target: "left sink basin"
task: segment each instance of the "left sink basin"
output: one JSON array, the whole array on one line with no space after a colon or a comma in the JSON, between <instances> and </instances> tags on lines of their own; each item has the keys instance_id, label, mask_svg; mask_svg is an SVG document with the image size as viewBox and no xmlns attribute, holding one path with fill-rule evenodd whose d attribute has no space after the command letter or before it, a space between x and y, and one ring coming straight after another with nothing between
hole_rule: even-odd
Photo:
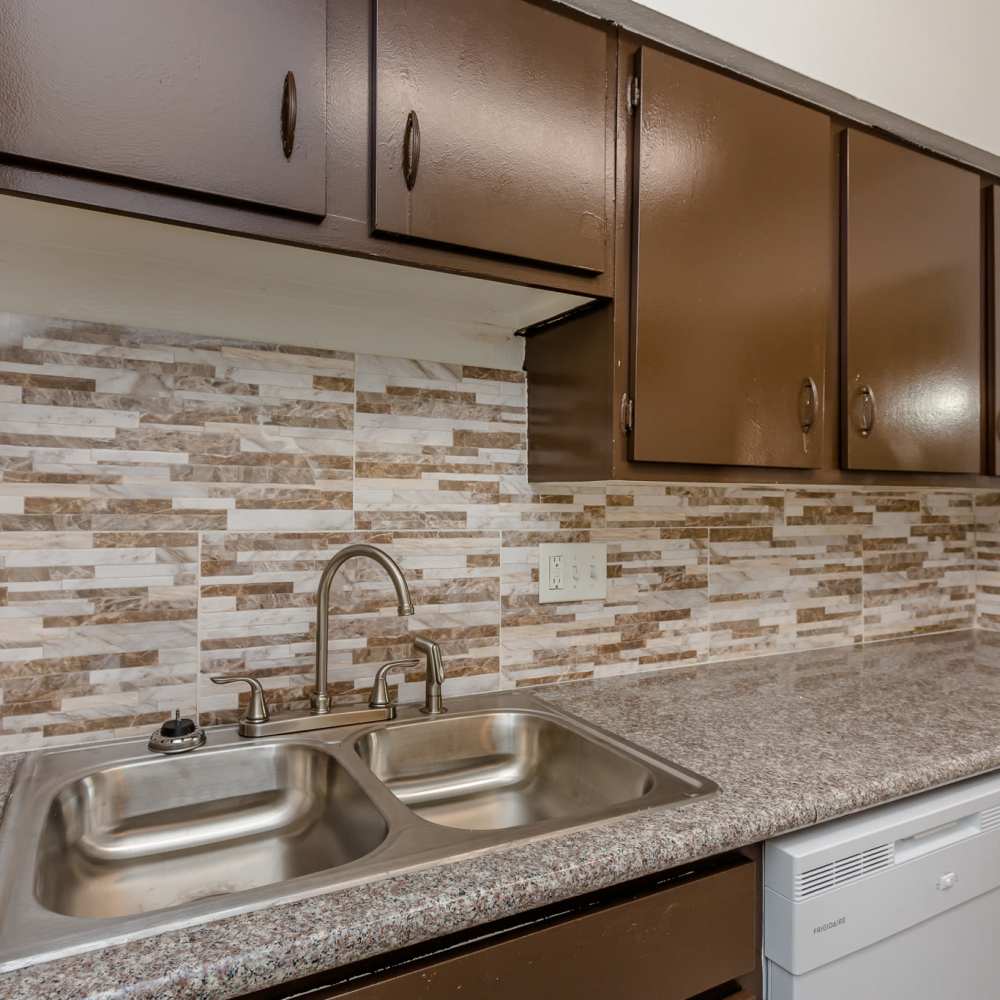
<instances>
[{"instance_id":1,"label":"left sink basin","mask_svg":"<svg viewBox=\"0 0 1000 1000\"><path fill-rule=\"evenodd\" d=\"M285 881L349 863L374 850L387 837L387 822L343 766L323 749L301 745L273 744L197 754L187 758L152 758L98 770L72 780L55 794L44 818L36 860L35 890L38 901L47 909L70 916L104 918L136 914Z\"/></svg>"},{"instance_id":2,"label":"left sink basin","mask_svg":"<svg viewBox=\"0 0 1000 1000\"><path fill-rule=\"evenodd\" d=\"M344 883L385 869L384 854L394 840L392 798L359 762L322 734L255 741L242 740L233 730L214 730L206 746L190 754L164 756L149 753L145 739L114 742L86 748L44 750L24 758L0 826L0 973L29 963L314 894L337 881Z\"/></svg>"}]
</instances>

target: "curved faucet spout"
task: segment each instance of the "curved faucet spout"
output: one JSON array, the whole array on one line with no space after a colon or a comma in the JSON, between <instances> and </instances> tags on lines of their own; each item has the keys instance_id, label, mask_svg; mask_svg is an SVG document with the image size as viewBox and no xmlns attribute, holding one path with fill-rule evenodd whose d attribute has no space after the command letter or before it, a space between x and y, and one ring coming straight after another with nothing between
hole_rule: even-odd
<instances>
[{"instance_id":1,"label":"curved faucet spout","mask_svg":"<svg viewBox=\"0 0 1000 1000\"><path fill-rule=\"evenodd\" d=\"M330 595L334 579L344 563L353 558L359 557L371 559L385 570L394 588L400 616L413 615L414 609L409 589L400 567L387 553L376 547L362 542L347 546L330 559L323 571L318 587L317 596L316 653L316 685L310 700L313 715L330 713L330 701L328 691L328 660Z\"/></svg>"}]
</instances>

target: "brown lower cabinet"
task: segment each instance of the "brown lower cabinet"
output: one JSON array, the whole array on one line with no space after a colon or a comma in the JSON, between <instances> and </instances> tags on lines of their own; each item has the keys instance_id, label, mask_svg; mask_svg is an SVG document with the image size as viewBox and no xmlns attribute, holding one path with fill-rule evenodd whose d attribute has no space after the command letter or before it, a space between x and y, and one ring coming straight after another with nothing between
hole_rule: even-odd
<instances>
[{"instance_id":1,"label":"brown lower cabinet","mask_svg":"<svg viewBox=\"0 0 1000 1000\"><path fill-rule=\"evenodd\" d=\"M464 996L478 1000L619 1000L720 1000L725 997L752 1000L758 996L760 977L760 871L755 849L713 860L690 868L527 915L514 930L478 929L478 939L463 945L437 946L437 954L404 963L398 969L359 976L352 970L340 984L310 986L302 981L254 997L320 999L345 997L354 1000L415 1000ZM380 959L381 968L392 963Z\"/></svg>"}]
</instances>

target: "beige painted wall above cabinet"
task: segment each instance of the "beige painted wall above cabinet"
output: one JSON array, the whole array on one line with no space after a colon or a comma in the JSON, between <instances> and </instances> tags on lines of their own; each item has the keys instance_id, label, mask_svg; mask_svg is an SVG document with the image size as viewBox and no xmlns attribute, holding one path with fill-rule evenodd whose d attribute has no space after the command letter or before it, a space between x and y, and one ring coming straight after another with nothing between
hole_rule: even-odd
<instances>
[{"instance_id":1,"label":"beige painted wall above cabinet","mask_svg":"<svg viewBox=\"0 0 1000 1000\"><path fill-rule=\"evenodd\" d=\"M1000 119L995 112L995 94L1000 86L1000 63L995 56L996 39L1000 33L1000 7L992 0L877 0L756 0L752 3L694 0L586 0L584 7L642 32L663 14L825 84L972 145L1000 156Z\"/></svg>"},{"instance_id":2,"label":"beige painted wall above cabinet","mask_svg":"<svg viewBox=\"0 0 1000 1000\"><path fill-rule=\"evenodd\" d=\"M607 267L610 198L613 179L614 57L613 38L603 26L523 0L478 0L472 9L466 0L376 0L374 7L374 229L379 231L597 272Z\"/></svg>"},{"instance_id":3,"label":"beige painted wall above cabinet","mask_svg":"<svg viewBox=\"0 0 1000 1000\"><path fill-rule=\"evenodd\" d=\"M632 460L807 468L819 466L823 439L827 341L835 327L835 199L832 127L826 115L679 58L646 47L639 52L640 104L634 121L634 301L632 363L634 418L631 444Z\"/></svg>"},{"instance_id":4,"label":"beige painted wall above cabinet","mask_svg":"<svg viewBox=\"0 0 1000 1000\"><path fill-rule=\"evenodd\" d=\"M326 0L146 0L0 0L0 153L316 215L326 213ZM295 141L283 149L283 102L288 72L294 77L295 126L292 137L289 103L286 134Z\"/></svg>"},{"instance_id":5,"label":"beige painted wall above cabinet","mask_svg":"<svg viewBox=\"0 0 1000 1000\"><path fill-rule=\"evenodd\" d=\"M978 175L907 148L864 133L848 129L844 154L845 183L843 344L844 348L844 451L847 469L977 473L982 465L983 340L981 266L981 183Z\"/></svg>"}]
</instances>

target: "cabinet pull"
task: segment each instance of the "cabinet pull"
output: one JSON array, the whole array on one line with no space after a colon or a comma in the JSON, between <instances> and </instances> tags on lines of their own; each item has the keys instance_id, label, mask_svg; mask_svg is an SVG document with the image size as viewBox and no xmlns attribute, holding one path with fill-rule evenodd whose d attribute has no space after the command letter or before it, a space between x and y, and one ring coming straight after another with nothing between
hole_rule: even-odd
<instances>
[{"instance_id":1,"label":"cabinet pull","mask_svg":"<svg viewBox=\"0 0 1000 1000\"><path fill-rule=\"evenodd\" d=\"M408 190L413 190L416 181L420 156L420 129L418 116L412 109L408 114L405 126L403 144L403 169L404 179Z\"/></svg>"},{"instance_id":2,"label":"cabinet pull","mask_svg":"<svg viewBox=\"0 0 1000 1000\"><path fill-rule=\"evenodd\" d=\"M623 433L628 434L632 432L634 423L634 403L627 393L623 393L620 402L620 426Z\"/></svg>"},{"instance_id":3,"label":"cabinet pull","mask_svg":"<svg viewBox=\"0 0 1000 1000\"><path fill-rule=\"evenodd\" d=\"M808 435L815 423L818 405L818 394L816 384L812 378L806 377L801 384L799 398L799 421L803 433Z\"/></svg>"},{"instance_id":4,"label":"cabinet pull","mask_svg":"<svg viewBox=\"0 0 1000 1000\"><path fill-rule=\"evenodd\" d=\"M288 71L284 79L281 112L281 133L283 153L287 160L291 157L294 147L297 116L297 92L294 72Z\"/></svg>"},{"instance_id":5,"label":"cabinet pull","mask_svg":"<svg viewBox=\"0 0 1000 1000\"><path fill-rule=\"evenodd\" d=\"M869 385L862 385L857 391L856 420L857 430L864 439L870 436L874 428L876 416L876 408L874 392Z\"/></svg>"}]
</instances>

